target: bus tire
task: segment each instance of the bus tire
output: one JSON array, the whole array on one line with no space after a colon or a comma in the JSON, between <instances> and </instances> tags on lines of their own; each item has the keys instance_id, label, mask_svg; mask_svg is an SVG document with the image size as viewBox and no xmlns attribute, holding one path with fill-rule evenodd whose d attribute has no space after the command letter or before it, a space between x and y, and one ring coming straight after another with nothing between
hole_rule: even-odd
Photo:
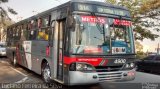
<instances>
[{"instance_id":1,"label":"bus tire","mask_svg":"<svg viewBox=\"0 0 160 89\"><path fill-rule=\"evenodd\" d=\"M45 83L50 83L51 81L51 71L48 63L43 63L42 66L42 78Z\"/></svg>"},{"instance_id":2,"label":"bus tire","mask_svg":"<svg viewBox=\"0 0 160 89\"><path fill-rule=\"evenodd\" d=\"M17 67L17 62L16 57L17 56L13 55L13 66L16 67Z\"/></svg>"}]
</instances>

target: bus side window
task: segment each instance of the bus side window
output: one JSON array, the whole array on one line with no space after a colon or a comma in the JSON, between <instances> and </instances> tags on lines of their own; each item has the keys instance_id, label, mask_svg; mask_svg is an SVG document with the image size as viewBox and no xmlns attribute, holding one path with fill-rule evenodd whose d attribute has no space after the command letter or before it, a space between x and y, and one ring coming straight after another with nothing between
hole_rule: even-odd
<instances>
[{"instance_id":1,"label":"bus side window","mask_svg":"<svg viewBox=\"0 0 160 89\"><path fill-rule=\"evenodd\" d=\"M37 37L38 40L48 40L49 28L43 28L39 29Z\"/></svg>"},{"instance_id":2,"label":"bus side window","mask_svg":"<svg viewBox=\"0 0 160 89\"><path fill-rule=\"evenodd\" d=\"M22 29L21 24L18 28L18 34L17 32L18 36L17 39L20 40L21 36Z\"/></svg>"},{"instance_id":3,"label":"bus side window","mask_svg":"<svg viewBox=\"0 0 160 89\"><path fill-rule=\"evenodd\" d=\"M50 18L51 18L49 14L48 16L41 18L38 19L38 27L39 29L37 35L37 39L40 40L44 40L48 41L49 37L50 23Z\"/></svg>"},{"instance_id":4,"label":"bus side window","mask_svg":"<svg viewBox=\"0 0 160 89\"><path fill-rule=\"evenodd\" d=\"M30 33L30 38L29 36L30 40L36 40L36 36L37 32L36 30L31 30Z\"/></svg>"},{"instance_id":5,"label":"bus side window","mask_svg":"<svg viewBox=\"0 0 160 89\"><path fill-rule=\"evenodd\" d=\"M11 39L9 38L12 38L11 32L12 28L8 28L7 31L7 37L6 38L7 46L10 46L11 42Z\"/></svg>"},{"instance_id":6,"label":"bus side window","mask_svg":"<svg viewBox=\"0 0 160 89\"><path fill-rule=\"evenodd\" d=\"M23 29L24 29L23 34L25 39L28 40L29 38L29 32L28 27L28 23L25 23Z\"/></svg>"},{"instance_id":7,"label":"bus side window","mask_svg":"<svg viewBox=\"0 0 160 89\"><path fill-rule=\"evenodd\" d=\"M19 38L23 41L27 40L27 36L26 35L27 31L26 28L26 24L23 24L21 28L21 38Z\"/></svg>"},{"instance_id":8,"label":"bus side window","mask_svg":"<svg viewBox=\"0 0 160 89\"><path fill-rule=\"evenodd\" d=\"M46 27L50 26L50 23L51 15L49 15L47 16L42 18L42 27Z\"/></svg>"},{"instance_id":9,"label":"bus side window","mask_svg":"<svg viewBox=\"0 0 160 89\"><path fill-rule=\"evenodd\" d=\"M29 36L29 40L36 40L37 31L38 25L37 24L37 20L31 20L29 24L29 32L30 32Z\"/></svg>"},{"instance_id":10,"label":"bus side window","mask_svg":"<svg viewBox=\"0 0 160 89\"><path fill-rule=\"evenodd\" d=\"M14 30L14 43L17 39L16 35L17 31L17 27L15 27Z\"/></svg>"}]
</instances>

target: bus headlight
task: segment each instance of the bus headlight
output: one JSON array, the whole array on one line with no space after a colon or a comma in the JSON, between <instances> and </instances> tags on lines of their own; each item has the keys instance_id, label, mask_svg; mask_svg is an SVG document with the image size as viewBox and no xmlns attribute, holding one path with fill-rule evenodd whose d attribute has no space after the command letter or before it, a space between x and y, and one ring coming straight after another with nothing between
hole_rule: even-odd
<instances>
[{"instance_id":1,"label":"bus headlight","mask_svg":"<svg viewBox=\"0 0 160 89\"><path fill-rule=\"evenodd\" d=\"M127 64L126 63L125 68L129 68L130 66L131 65Z\"/></svg>"},{"instance_id":2,"label":"bus headlight","mask_svg":"<svg viewBox=\"0 0 160 89\"><path fill-rule=\"evenodd\" d=\"M130 63L130 67L134 68L135 67L135 63Z\"/></svg>"},{"instance_id":3,"label":"bus headlight","mask_svg":"<svg viewBox=\"0 0 160 89\"><path fill-rule=\"evenodd\" d=\"M73 71L91 71L96 69L91 65L86 63L85 63L72 63L70 66L70 70Z\"/></svg>"},{"instance_id":4,"label":"bus headlight","mask_svg":"<svg viewBox=\"0 0 160 89\"><path fill-rule=\"evenodd\" d=\"M131 69L135 68L135 63L128 63L124 65L123 69Z\"/></svg>"}]
</instances>

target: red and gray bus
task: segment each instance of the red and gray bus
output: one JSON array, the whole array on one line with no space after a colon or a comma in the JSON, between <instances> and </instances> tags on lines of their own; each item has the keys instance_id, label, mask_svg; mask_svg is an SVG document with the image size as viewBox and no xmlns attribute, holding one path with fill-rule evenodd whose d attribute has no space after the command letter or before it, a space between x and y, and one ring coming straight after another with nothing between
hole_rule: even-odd
<instances>
[{"instance_id":1,"label":"red and gray bus","mask_svg":"<svg viewBox=\"0 0 160 89\"><path fill-rule=\"evenodd\" d=\"M119 6L113 5L108 3L93 1L73 0L38 14L31 17L23 20L12 25L7 28L7 55L11 60L14 65L18 64L27 68L41 75L44 81L48 83L53 80L66 85L73 85L92 84L107 81L129 81L135 79L135 63L134 65L135 55L134 40L132 26L131 17L129 12L126 8Z\"/></svg>"}]
</instances>

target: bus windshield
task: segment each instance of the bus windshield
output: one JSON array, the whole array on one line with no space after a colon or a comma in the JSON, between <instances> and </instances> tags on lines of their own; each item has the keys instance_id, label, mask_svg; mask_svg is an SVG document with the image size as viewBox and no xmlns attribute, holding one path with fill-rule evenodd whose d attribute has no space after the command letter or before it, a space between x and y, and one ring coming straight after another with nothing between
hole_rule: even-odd
<instances>
[{"instance_id":1,"label":"bus windshield","mask_svg":"<svg viewBox=\"0 0 160 89\"><path fill-rule=\"evenodd\" d=\"M115 54L122 54L133 53L133 40L131 26L131 22L129 21L117 19L104 17L96 16L92 16L76 15L74 17L76 21L74 30L71 30L71 40L70 53L75 54L96 54L100 55Z\"/></svg>"}]
</instances>

